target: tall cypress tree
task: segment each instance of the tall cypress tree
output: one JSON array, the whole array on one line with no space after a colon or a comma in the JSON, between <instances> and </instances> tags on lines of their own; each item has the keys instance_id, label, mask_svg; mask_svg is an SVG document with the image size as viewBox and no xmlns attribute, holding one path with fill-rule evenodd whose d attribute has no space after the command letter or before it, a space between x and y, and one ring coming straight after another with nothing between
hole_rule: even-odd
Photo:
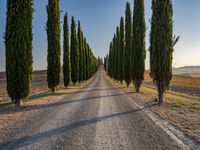
<instances>
[{"instance_id":1,"label":"tall cypress tree","mask_svg":"<svg viewBox=\"0 0 200 150\"><path fill-rule=\"evenodd\" d=\"M83 53L83 46L82 33L81 28L80 21L78 21L78 33L77 37L78 35L79 47L79 82L83 81L82 80L83 68L82 64L83 66L83 59L82 61Z\"/></svg>"},{"instance_id":2,"label":"tall cypress tree","mask_svg":"<svg viewBox=\"0 0 200 150\"><path fill-rule=\"evenodd\" d=\"M104 57L104 70L106 71L107 70L106 65L107 65L106 62L106 57Z\"/></svg>"},{"instance_id":3,"label":"tall cypress tree","mask_svg":"<svg viewBox=\"0 0 200 150\"><path fill-rule=\"evenodd\" d=\"M123 17L121 17L120 24L120 30L119 45L119 80L121 83L122 84L124 77L124 45L125 47L124 43L125 45L124 40L124 21Z\"/></svg>"},{"instance_id":4,"label":"tall cypress tree","mask_svg":"<svg viewBox=\"0 0 200 150\"><path fill-rule=\"evenodd\" d=\"M86 69L87 65L86 67L86 60L87 62L86 58L87 60L86 56L87 46L86 38L84 38L84 41L83 44L84 42L83 46L84 50L83 48L83 79L86 80L87 80L86 77L87 67Z\"/></svg>"},{"instance_id":5,"label":"tall cypress tree","mask_svg":"<svg viewBox=\"0 0 200 150\"><path fill-rule=\"evenodd\" d=\"M88 80L91 76L91 49L88 43Z\"/></svg>"},{"instance_id":6,"label":"tall cypress tree","mask_svg":"<svg viewBox=\"0 0 200 150\"><path fill-rule=\"evenodd\" d=\"M132 80L136 90L136 92L139 92L140 90L141 85L144 78L145 64L146 51L145 48L145 33L146 29L144 11L144 0L134 0L134 7L133 22L133 26L132 31L133 29L132 36Z\"/></svg>"},{"instance_id":7,"label":"tall cypress tree","mask_svg":"<svg viewBox=\"0 0 200 150\"><path fill-rule=\"evenodd\" d=\"M119 81L120 75L120 56L121 58L120 53L120 36L119 27L117 27L116 32L116 56L117 54L116 60L117 58L116 65L117 65L116 68L117 68L116 73L116 77L117 81Z\"/></svg>"},{"instance_id":8,"label":"tall cypress tree","mask_svg":"<svg viewBox=\"0 0 200 150\"><path fill-rule=\"evenodd\" d=\"M84 70L85 72L84 67L84 61L85 63L84 58L85 57L84 54L85 56L84 52L85 54L84 47L84 38L83 31L81 31L81 35L82 45L81 56L81 60L79 61L83 62L81 64L81 69L82 67L81 71L82 69L81 74L81 81L84 81Z\"/></svg>"},{"instance_id":9,"label":"tall cypress tree","mask_svg":"<svg viewBox=\"0 0 200 150\"><path fill-rule=\"evenodd\" d=\"M128 87L130 85L131 81L131 73L132 75L131 70L131 30L132 26L131 21L131 13L130 4L128 1L126 5L126 9L125 16L126 14L125 25L125 51L124 66L124 79Z\"/></svg>"},{"instance_id":10,"label":"tall cypress tree","mask_svg":"<svg viewBox=\"0 0 200 150\"><path fill-rule=\"evenodd\" d=\"M64 17L64 22L63 29L64 33L63 38L64 39L63 44L63 74L64 86L67 87L69 85L70 81L71 70L70 57L70 51L69 36L69 30L68 17L67 12Z\"/></svg>"},{"instance_id":11,"label":"tall cypress tree","mask_svg":"<svg viewBox=\"0 0 200 150\"><path fill-rule=\"evenodd\" d=\"M48 53L47 60L48 64L47 69L47 76L48 86L51 90L52 92L56 92L55 91L56 86L58 86L60 82L60 74L61 68L60 57L61 53L60 40L60 15L59 0L50 0L48 1L47 12L48 16L47 25L47 31L48 49Z\"/></svg>"},{"instance_id":12,"label":"tall cypress tree","mask_svg":"<svg viewBox=\"0 0 200 150\"><path fill-rule=\"evenodd\" d=\"M90 68L89 63L89 44L87 42L86 51L86 79L90 78L89 77L89 66Z\"/></svg>"},{"instance_id":13,"label":"tall cypress tree","mask_svg":"<svg viewBox=\"0 0 200 150\"><path fill-rule=\"evenodd\" d=\"M5 38L6 60L6 68L7 86L7 90L8 94L14 103L19 106L20 104L20 100L25 98L28 96L30 89L30 82L32 70L32 21L33 7L32 0L8 0L7 3L7 14L6 25Z\"/></svg>"},{"instance_id":14,"label":"tall cypress tree","mask_svg":"<svg viewBox=\"0 0 200 150\"><path fill-rule=\"evenodd\" d=\"M152 8L153 12L151 22L150 44L150 75L152 78L157 87L158 93L159 104L163 104L163 94L169 86L171 78L172 78L172 65L173 45L174 45L173 40L173 14L172 1L170 0L152 0Z\"/></svg>"},{"instance_id":15,"label":"tall cypress tree","mask_svg":"<svg viewBox=\"0 0 200 150\"><path fill-rule=\"evenodd\" d=\"M70 56L71 60L71 79L74 84L75 85L78 80L79 76L79 60L78 62L79 58L79 48L78 39L76 31L76 24L74 18L75 17L72 17L71 30L71 48L70 48L71 50L70 54L71 58Z\"/></svg>"},{"instance_id":16,"label":"tall cypress tree","mask_svg":"<svg viewBox=\"0 0 200 150\"><path fill-rule=\"evenodd\" d=\"M32 44L33 36L32 31L32 27L33 13L34 9L33 6L33 2L32 0L28 0L27 2L27 6L28 4L26 11L27 9L27 18L25 19L29 20L27 22L27 29L28 29L27 33L29 34L28 37L28 42L29 42L27 46L28 46L29 54L29 70L30 78L29 76L30 80L30 85L29 85L31 88L31 83L32 77L33 65L32 67L33 62L32 49L33 49Z\"/></svg>"},{"instance_id":17,"label":"tall cypress tree","mask_svg":"<svg viewBox=\"0 0 200 150\"><path fill-rule=\"evenodd\" d=\"M113 65L112 63L113 67L113 76L116 81L117 69L117 58L116 47L117 49L116 43L117 39L116 41L116 34L115 32L113 39Z\"/></svg>"},{"instance_id":18,"label":"tall cypress tree","mask_svg":"<svg viewBox=\"0 0 200 150\"><path fill-rule=\"evenodd\" d=\"M113 78L113 72L112 74L113 70L113 47L112 49L113 45L111 41L110 43L109 52L109 58L108 69L108 73L111 78Z\"/></svg>"},{"instance_id":19,"label":"tall cypress tree","mask_svg":"<svg viewBox=\"0 0 200 150\"><path fill-rule=\"evenodd\" d=\"M108 64L109 58L108 53L105 58L104 64L106 73L108 73Z\"/></svg>"}]
</instances>

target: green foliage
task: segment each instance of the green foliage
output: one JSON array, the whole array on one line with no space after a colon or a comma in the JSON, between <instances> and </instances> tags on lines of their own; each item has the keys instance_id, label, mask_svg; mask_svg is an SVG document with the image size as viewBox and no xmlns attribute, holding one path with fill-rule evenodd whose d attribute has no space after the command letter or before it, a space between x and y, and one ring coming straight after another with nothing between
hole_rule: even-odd
<instances>
[{"instance_id":1,"label":"green foliage","mask_svg":"<svg viewBox=\"0 0 200 150\"><path fill-rule=\"evenodd\" d=\"M5 38L6 60L6 68L7 86L7 90L8 94L12 100L15 104L16 105L20 105L20 100L25 98L28 96L30 89L30 81L32 77L32 22L33 8L33 4L32 0L8 0L7 3L7 12L6 25Z\"/></svg>"},{"instance_id":2,"label":"green foliage","mask_svg":"<svg viewBox=\"0 0 200 150\"><path fill-rule=\"evenodd\" d=\"M119 81L120 75L120 56L121 58L120 53L120 34L119 27L117 27L116 32L116 80Z\"/></svg>"},{"instance_id":3,"label":"green foliage","mask_svg":"<svg viewBox=\"0 0 200 150\"><path fill-rule=\"evenodd\" d=\"M79 76L79 49L78 38L76 32L76 24L74 18L75 17L72 17L71 30L71 46L70 50L71 48L70 54L71 58L70 56L71 60L71 79L74 84L75 85L78 80Z\"/></svg>"},{"instance_id":4,"label":"green foliage","mask_svg":"<svg viewBox=\"0 0 200 150\"><path fill-rule=\"evenodd\" d=\"M107 54L105 58L104 56L104 68L107 73L108 71L108 56Z\"/></svg>"},{"instance_id":5,"label":"green foliage","mask_svg":"<svg viewBox=\"0 0 200 150\"><path fill-rule=\"evenodd\" d=\"M84 38L83 47L83 80L87 80L86 76L87 77L86 73L87 75L86 71L87 73L87 68L86 64L87 60L86 61L87 51L87 45L86 38Z\"/></svg>"},{"instance_id":6,"label":"green foliage","mask_svg":"<svg viewBox=\"0 0 200 150\"><path fill-rule=\"evenodd\" d=\"M142 82L144 78L145 64L146 51L145 50L145 33L146 29L144 11L144 0L135 0L134 3L133 23L132 34L132 80L134 84L137 93L138 92L139 92Z\"/></svg>"},{"instance_id":7,"label":"green foliage","mask_svg":"<svg viewBox=\"0 0 200 150\"><path fill-rule=\"evenodd\" d=\"M89 77L89 46L87 42L86 45L86 81Z\"/></svg>"},{"instance_id":8,"label":"green foliage","mask_svg":"<svg viewBox=\"0 0 200 150\"><path fill-rule=\"evenodd\" d=\"M121 17L120 24L120 29L119 33L120 31L119 35L120 33L119 38L119 80L122 84L124 77L124 51L125 45L124 41L125 43L124 38L125 38L124 35L124 21L123 17Z\"/></svg>"},{"instance_id":9,"label":"green foliage","mask_svg":"<svg viewBox=\"0 0 200 150\"><path fill-rule=\"evenodd\" d=\"M77 37L78 35L79 49L79 81L80 83L83 79L83 35L81 29L80 21L78 21L78 33Z\"/></svg>"},{"instance_id":10,"label":"green foliage","mask_svg":"<svg viewBox=\"0 0 200 150\"><path fill-rule=\"evenodd\" d=\"M53 92L55 91L55 87L59 85L60 81L60 74L61 68L60 57L61 53L60 40L60 15L59 0L50 0L48 1L47 10L48 19L47 22L47 33L48 49L48 53L47 60L48 64L47 69L47 76L48 86L52 91Z\"/></svg>"},{"instance_id":11,"label":"green foliage","mask_svg":"<svg viewBox=\"0 0 200 150\"><path fill-rule=\"evenodd\" d=\"M151 22L150 45L150 75L152 78L157 87L158 91L158 96L160 105L163 101L163 94L169 86L172 75L173 44L173 14L172 1L170 0L153 0L152 3L152 8L153 12Z\"/></svg>"},{"instance_id":12,"label":"green foliage","mask_svg":"<svg viewBox=\"0 0 200 150\"><path fill-rule=\"evenodd\" d=\"M63 29L64 33L63 38L64 39L63 44L63 74L64 86L67 87L69 85L70 81L71 71L70 56L70 51L69 36L69 30L68 17L67 12L64 17L64 22Z\"/></svg>"},{"instance_id":13,"label":"green foliage","mask_svg":"<svg viewBox=\"0 0 200 150\"><path fill-rule=\"evenodd\" d=\"M114 34L113 43L113 76L116 81L117 78L117 39L116 34Z\"/></svg>"},{"instance_id":14,"label":"green foliage","mask_svg":"<svg viewBox=\"0 0 200 150\"><path fill-rule=\"evenodd\" d=\"M132 33L131 31L132 27L130 26L132 26L131 21L131 13L130 4L131 3L127 2L126 8L125 27L125 48L124 65L124 79L128 87L130 85L131 81L131 75L132 77L131 68L131 60L132 62L131 57L131 36L132 38L131 33Z\"/></svg>"},{"instance_id":15,"label":"green foliage","mask_svg":"<svg viewBox=\"0 0 200 150\"><path fill-rule=\"evenodd\" d=\"M113 77L113 44L111 41L109 51L109 56L108 69L108 74L112 79Z\"/></svg>"}]
</instances>

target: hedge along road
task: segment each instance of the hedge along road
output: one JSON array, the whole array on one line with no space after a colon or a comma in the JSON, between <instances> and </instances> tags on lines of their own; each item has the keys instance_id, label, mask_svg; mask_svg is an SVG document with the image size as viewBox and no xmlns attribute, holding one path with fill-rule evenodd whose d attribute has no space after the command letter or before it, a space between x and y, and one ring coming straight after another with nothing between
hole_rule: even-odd
<instances>
[{"instance_id":1,"label":"hedge along road","mask_svg":"<svg viewBox=\"0 0 200 150\"><path fill-rule=\"evenodd\" d=\"M25 126L22 134L12 133L12 138L1 144L0 149L57 149L80 150L120 150L172 150L185 149L173 139L144 113L144 112L132 103L129 96L122 91L112 85L105 77L105 73L103 69L100 69L95 79L87 86L69 97L55 103L55 107L49 106L52 110L41 112L35 112L37 117L33 117L30 123Z\"/></svg>"}]
</instances>

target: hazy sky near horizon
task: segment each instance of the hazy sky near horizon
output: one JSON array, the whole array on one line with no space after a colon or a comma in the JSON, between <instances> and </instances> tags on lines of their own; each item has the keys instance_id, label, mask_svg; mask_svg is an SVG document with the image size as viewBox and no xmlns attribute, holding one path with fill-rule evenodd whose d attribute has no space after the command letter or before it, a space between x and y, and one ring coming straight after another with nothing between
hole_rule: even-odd
<instances>
[{"instance_id":1,"label":"hazy sky near horizon","mask_svg":"<svg viewBox=\"0 0 200 150\"><path fill-rule=\"evenodd\" d=\"M71 15L75 16L76 21L80 20L83 32L87 39L93 51L96 56L104 57L108 52L109 44L112 39L114 33L116 29L117 25L119 25L120 17L124 15L126 2L129 1L132 7L133 12L133 0L60 0L60 9L62 10L61 17L61 44L62 46L63 38L62 26L64 13L68 11L69 19L71 23ZM173 0L174 8L174 35L180 35L181 37L179 42L175 47L174 58L173 63L173 67L187 66L194 65L200 65L200 0ZM45 28L47 19L46 7L48 0L34 0L34 10L35 8L33 23L33 57L34 61L33 66L35 70L46 69L47 63L47 41L46 32ZM6 20L6 0L1 0L0 3L0 71L5 70L5 49L3 36L4 36ZM146 50L149 46L149 39L150 25L149 20L151 17L151 0L145 0L145 14L147 30L146 45ZM149 66L149 55L147 51L146 68L150 67Z\"/></svg>"}]
</instances>

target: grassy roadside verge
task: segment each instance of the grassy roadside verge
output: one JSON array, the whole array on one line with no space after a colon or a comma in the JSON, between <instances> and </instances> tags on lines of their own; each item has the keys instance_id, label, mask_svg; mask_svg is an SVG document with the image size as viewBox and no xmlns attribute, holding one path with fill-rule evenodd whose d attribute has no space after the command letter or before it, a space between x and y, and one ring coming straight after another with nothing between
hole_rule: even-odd
<instances>
[{"instance_id":1,"label":"grassy roadside verge","mask_svg":"<svg viewBox=\"0 0 200 150\"><path fill-rule=\"evenodd\" d=\"M183 131L183 133L192 139L200 146L200 97L191 96L186 94L182 94L170 91L165 94L164 103L162 106L156 106L158 105L148 108L158 116L166 120L173 125ZM157 95L157 92L155 88L151 86L147 85L143 85L141 88L141 92L139 93L135 93L134 89L132 84L130 87L126 87L126 85L124 82L122 85L118 82L112 80L110 77L106 76L106 79L110 81L114 86L124 91L128 94L129 94L134 98L141 103L146 106L152 104L154 100Z\"/></svg>"},{"instance_id":2,"label":"grassy roadside verge","mask_svg":"<svg viewBox=\"0 0 200 150\"><path fill-rule=\"evenodd\" d=\"M186 107L188 109L196 110L200 110L200 97L197 97L184 94L180 93L172 92L173 91L169 91L165 93L165 103L169 104L173 107ZM148 94L153 99L155 96L156 98L157 93L156 89L153 87L147 85L143 85L141 89L141 92L145 94Z\"/></svg>"},{"instance_id":3,"label":"grassy roadside verge","mask_svg":"<svg viewBox=\"0 0 200 150\"><path fill-rule=\"evenodd\" d=\"M97 72L96 74L91 77L91 78L84 82L78 83L74 86L73 84L70 84L66 89L63 85L63 83L60 84L56 90L55 93L51 93L50 90L45 90L43 89L39 92L33 94L28 97L21 102L22 103L21 106L22 108L27 107L38 104L39 105L50 103L57 101L63 98L68 94L71 94L83 88L89 84L94 80L97 75ZM13 107L15 107L10 100L9 100L2 103L0 103L0 111L2 111L4 109L16 109ZM37 91L39 91L39 86ZM42 86L44 86L43 84Z\"/></svg>"}]
</instances>

